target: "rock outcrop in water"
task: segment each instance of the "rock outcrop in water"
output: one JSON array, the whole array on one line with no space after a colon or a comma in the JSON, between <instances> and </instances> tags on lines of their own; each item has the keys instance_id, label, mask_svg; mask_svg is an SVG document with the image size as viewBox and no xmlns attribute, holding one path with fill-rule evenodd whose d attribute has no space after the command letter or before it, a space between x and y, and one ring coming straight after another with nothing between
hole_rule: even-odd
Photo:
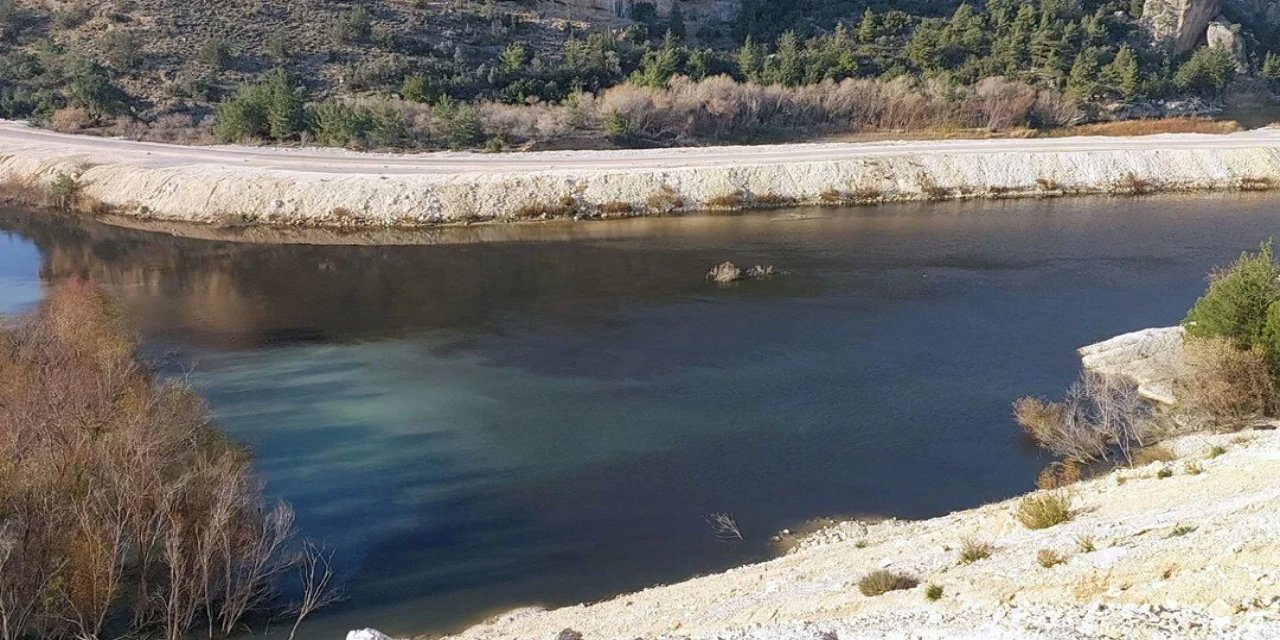
<instances>
[{"instance_id":1,"label":"rock outcrop in water","mask_svg":"<svg viewBox=\"0 0 1280 640\"><path fill-rule=\"evenodd\" d=\"M1119 376L1129 379L1138 385L1139 392L1144 398L1171 406L1176 400L1173 392L1174 376L1181 362L1184 331L1181 327L1144 329L1079 349L1083 368L1102 374Z\"/></svg>"},{"instance_id":2,"label":"rock outcrop in water","mask_svg":"<svg viewBox=\"0 0 1280 640\"><path fill-rule=\"evenodd\" d=\"M762 279L770 277L776 273L774 265L756 265L744 270L731 261L726 261L712 268L706 275L707 280L721 284L733 283L741 280Z\"/></svg>"}]
</instances>

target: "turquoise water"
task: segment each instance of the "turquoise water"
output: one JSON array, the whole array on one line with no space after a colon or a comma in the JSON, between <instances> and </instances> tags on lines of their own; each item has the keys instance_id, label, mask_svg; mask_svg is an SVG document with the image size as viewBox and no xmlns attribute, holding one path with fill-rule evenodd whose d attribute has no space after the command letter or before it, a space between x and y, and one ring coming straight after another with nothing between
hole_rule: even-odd
<instances>
[{"instance_id":1,"label":"turquoise water","mask_svg":"<svg viewBox=\"0 0 1280 640\"><path fill-rule=\"evenodd\" d=\"M0 212L0 308L13 312L37 300L43 284L85 274L122 297L152 356L168 374L187 376L209 400L224 430L251 446L270 493L293 502L305 533L336 547L349 599L312 623L306 637L337 638L349 628L375 626L391 633L444 632L514 606L573 604L769 557L769 536L814 516L852 514L927 517L1013 495L1029 488L1044 459L1021 439L1009 416L1011 401L1024 394L1055 395L1070 382L1078 366L1074 348L1129 330L1175 323L1199 293L1205 272L1275 233L1280 214L1271 198L1111 199L945 204L590 224L591 237L567 243L560 227L543 240L460 246L336 247L197 241L18 211ZM704 282L704 271L723 259L777 264L787 276L725 288ZM718 542L703 520L712 511L734 514L746 538L740 545Z\"/></svg>"}]
</instances>

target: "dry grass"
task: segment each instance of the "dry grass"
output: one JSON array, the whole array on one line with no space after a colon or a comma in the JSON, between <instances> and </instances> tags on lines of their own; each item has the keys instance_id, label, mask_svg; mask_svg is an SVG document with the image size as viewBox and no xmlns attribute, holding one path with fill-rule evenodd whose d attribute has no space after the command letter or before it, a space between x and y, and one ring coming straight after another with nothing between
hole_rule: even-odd
<instances>
[{"instance_id":1,"label":"dry grass","mask_svg":"<svg viewBox=\"0 0 1280 640\"><path fill-rule=\"evenodd\" d=\"M1031 495L1024 498L1018 504L1016 516L1019 521L1029 529L1038 530L1047 528L1070 521L1072 517L1071 508L1071 500L1069 494L1060 492L1044 492Z\"/></svg>"},{"instance_id":2,"label":"dry grass","mask_svg":"<svg viewBox=\"0 0 1280 640\"><path fill-rule=\"evenodd\" d=\"M990 544L973 538L965 538L961 543L959 559L959 564L970 564L990 557L992 552L992 548Z\"/></svg>"},{"instance_id":3,"label":"dry grass","mask_svg":"<svg viewBox=\"0 0 1280 640\"><path fill-rule=\"evenodd\" d=\"M709 198L703 202L703 207L710 210L739 210L745 208L749 202L749 196L744 192L738 191Z\"/></svg>"},{"instance_id":4,"label":"dry grass","mask_svg":"<svg viewBox=\"0 0 1280 640\"><path fill-rule=\"evenodd\" d=\"M571 196L563 196L555 201L538 201L525 204L518 207L512 213L512 218L524 220L544 220L573 217L578 211L579 207L577 200Z\"/></svg>"},{"instance_id":5,"label":"dry grass","mask_svg":"<svg viewBox=\"0 0 1280 640\"><path fill-rule=\"evenodd\" d=\"M1133 452L1131 466L1137 467L1159 462L1171 462L1177 458L1166 446L1159 444L1153 445L1141 448Z\"/></svg>"},{"instance_id":6,"label":"dry grass","mask_svg":"<svg viewBox=\"0 0 1280 640\"><path fill-rule=\"evenodd\" d=\"M678 212L684 209L685 205L685 201L674 188L664 184L661 190L649 196L646 200L646 207L651 214L666 215Z\"/></svg>"},{"instance_id":7,"label":"dry grass","mask_svg":"<svg viewBox=\"0 0 1280 640\"><path fill-rule=\"evenodd\" d=\"M611 201L599 205L598 209L600 213L611 217L628 216L634 213L634 208L630 203L619 201Z\"/></svg>"},{"instance_id":8,"label":"dry grass","mask_svg":"<svg viewBox=\"0 0 1280 640\"><path fill-rule=\"evenodd\" d=\"M1156 189L1156 185L1134 173L1129 173L1116 181L1112 186L1112 191L1118 193L1133 195L1142 195L1151 193Z\"/></svg>"},{"instance_id":9,"label":"dry grass","mask_svg":"<svg viewBox=\"0 0 1280 640\"><path fill-rule=\"evenodd\" d=\"M877 570L866 575L858 581L859 591L864 595L870 597L879 596L894 591L912 589L918 585L918 581L914 578L905 574L883 570Z\"/></svg>"},{"instance_id":10,"label":"dry grass","mask_svg":"<svg viewBox=\"0 0 1280 640\"><path fill-rule=\"evenodd\" d=\"M1051 568L1067 561L1061 554L1049 549L1042 549L1037 552L1037 563L1044 568Z\"/></svg>"},{"instance_id":11,"label":"dry grass","mask_svg":"<svg viewBox=\"0 0 1280 640\"><path fill-rule=\"evenodd\" d=\"M1083 471L1080 464L1072 460L1051 462L1038 475L1036 485L1039 490L1051 490L1066 487L1076 483L1083 479Z\"/></svg>"},{"instance_id":12,"label":"dry grass","mask_svg":"<svg viewBox=\"0 0 1280 640\"><path fill-rule=\"evenodd\" d=\"M1225 134L1240 131L1241 127L1237 122L1185 117L1171 118L1135 120L1088 124L1047 130L1042 135L1050 137L1086 136L1114 136L1118 137L1166 134Z\"/></svg>"},{"instance_id":13,"label":"dry grass","mask_svg":"<svg viewBox=\"0 0 1280 640\"><path fill-rule=\"evenodd\" d=\"M1239 180L1239 189L1243 191L1267 191L1274 190L1280 187L1276 180L1268 177L1246 177Z\"/></svg>"}]
</instances>

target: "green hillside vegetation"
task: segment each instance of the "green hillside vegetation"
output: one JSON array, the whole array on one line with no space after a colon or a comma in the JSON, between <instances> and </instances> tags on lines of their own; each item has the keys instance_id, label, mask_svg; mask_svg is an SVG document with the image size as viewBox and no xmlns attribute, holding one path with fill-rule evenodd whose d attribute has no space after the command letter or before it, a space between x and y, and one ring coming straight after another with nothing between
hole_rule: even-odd
<instances>
[{"instance_id":1,"label":"green hillside vegetation","mask_svg":"<svg viewBox=\"0 0 1280 640\"><path fill-rule=\"evenodd\" d=\"M175 0L0 0L0 117L30 119L59 130L97 130L144 138L201 142L266 140L360 147L505 148L541 143L567 145L642 145L802 138L814 135L908 128L1047 128L1084 120L1091 106L1106 102L1195 97L1217 102L1234 87L1269 93L1280 77L1280 53L1269 27L1246 23L1240 36L1251 54L1241 75L1231 51L1204 47L1178 58L1150 42L1138 25L1143 2L1135 0L1075 0L901 1L745 0L734 23L691 25L679 9L664 17L646 3L632 7L629 24L604 16L600 23L548 19L538 2L382 0L358 3L324 0L306 2ZM773 114L744 103L768 95L778 104Z\"/></svg>"}]
</instances>

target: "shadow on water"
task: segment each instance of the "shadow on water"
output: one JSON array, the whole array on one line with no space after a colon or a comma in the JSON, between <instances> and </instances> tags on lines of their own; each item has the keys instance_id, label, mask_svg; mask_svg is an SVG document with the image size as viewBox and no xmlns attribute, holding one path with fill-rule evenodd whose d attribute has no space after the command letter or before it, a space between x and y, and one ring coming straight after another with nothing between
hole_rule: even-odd
<instances>
[{"instance_id":1,"label":"shadow on water","mask_svg":"<svg viewBox=\"0 0 1280 640\"><path fill-rule=\"evenodd\" d=\"M0 211L0 306L32 298L40 283L86 274L122 298L152 353L208 397L223 428L252 447L271 493L294 502L305 533L337 547L351 598L311 624L307 637L339 637L348 627L375 626L397 633L449 630L508 607L575 603L767 557L772 533L812 517L842 512L925 518L1028 489L1044 459L1025 447L1009 418L1010 402L1021 394L1057 394L1077 371L1074 348L1134 328L1175 323L1202 287L1204 272L1274 233L1280 213L1268 197L1238 196L945 204L612 223L586 226L580 238L562 227L520 230L520 241L436 246L322 246L188 239L21 211ZM721 289L702 280L706 269L723 259L776 264L791 273L782 278ZM747 538L743 544L718 543L703 518L709 512L732 512Z\"/></svg>"}]
</instances>

